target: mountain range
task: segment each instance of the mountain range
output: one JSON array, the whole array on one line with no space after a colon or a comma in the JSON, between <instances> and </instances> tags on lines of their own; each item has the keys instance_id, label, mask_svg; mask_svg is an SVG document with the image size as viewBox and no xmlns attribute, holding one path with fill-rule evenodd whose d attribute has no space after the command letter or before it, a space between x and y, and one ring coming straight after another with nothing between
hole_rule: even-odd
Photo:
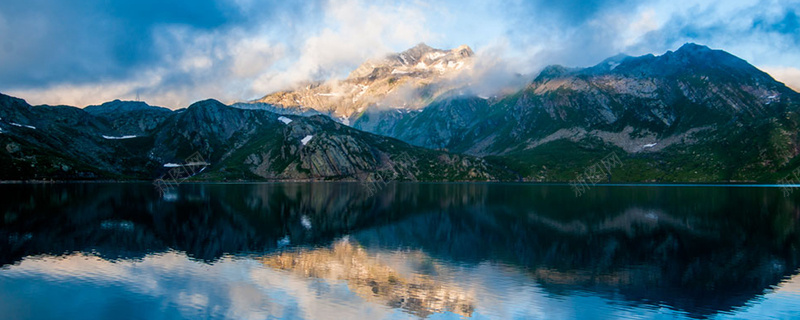
<instances>
[{"instance_id":1,"label":"mountain range","mask_svg":"<svg viewBox=\"0 0 800 320\"><path fill-rule=\"evenodd\" d=\"M192 179L203 180L322 180L571 181L579 178L587 169L611 153L621 161L603 180L614 182L774 182L788 175L799 162L800 146L798 135L800 95L740 58L700 45L688 44L659 56L614 56L590 68L546 67L521 89L488 97L476 93L475 55L468 46L443 51L421 44L406 51L363 63L345 79L303 84L296 89L272 93L254 101L227 106L215 100L205 100L176 111L132 101L114 101L81 109L68 106L32 106L17 98L0 94L0 180L155 179L196 153L210 164Z\"/></svg>"}]
</instances>

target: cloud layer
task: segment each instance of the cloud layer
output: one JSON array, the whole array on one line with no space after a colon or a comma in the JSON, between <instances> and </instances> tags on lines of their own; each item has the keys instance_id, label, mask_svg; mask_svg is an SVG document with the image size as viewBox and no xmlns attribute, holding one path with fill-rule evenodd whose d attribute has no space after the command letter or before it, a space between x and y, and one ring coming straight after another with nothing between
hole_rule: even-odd
<instances>
[{"instance_id":1,"label":"cloud layer","mask_svg":"<svg viewBox=\"0 0 800 320\"><path fill-rule=\"evenodd\" d=\"M35 103L89 105L117 98L134 99L138 94L149 103L174 108L184 107L196 100L214 98L229 102L253 99L300 82L344 76L364 60L390 52L401 51L423 41L438 48L453 48L464 43L471 46L480 56L502 61L501 68L531 75L549 63L586 67L621 52L634 55L672 51L685 42L696 42L728 51L753 63L794 88L800 87L800 3L786 0L682 1L653 0L641 2L625 0L562 1L554 3L542 0L450 1L434 3L419 1L316 0L310 1L209 0L195 1L101 1L11 0L0 3L0 92L17 95Z\"/></svg>"}]
</instances>

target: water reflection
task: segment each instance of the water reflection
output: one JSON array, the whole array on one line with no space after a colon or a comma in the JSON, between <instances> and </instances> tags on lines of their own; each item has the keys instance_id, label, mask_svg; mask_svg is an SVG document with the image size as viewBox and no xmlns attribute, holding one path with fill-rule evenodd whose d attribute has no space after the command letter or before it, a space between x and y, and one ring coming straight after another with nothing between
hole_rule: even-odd
<instances>
[{"instance_id":1,"label":"water reflection","mask_svg":"<svg viewBox=\"0 0 800 320\"><path fill-rule=\"evenodd\" d=\"M757 310L765 295L798 272L800 247L798 198L783 198L779 189L704 187L598 187L577 200L566 186L471 184L390 184L373 196L354 183L238 185L185 184L163 199L148 184L1 185L0 258L0 283L40 257L96 256L115 263L140 262L180 252L201 265L234 265L253 260L277 277L291 277L338 288L324 301L356 300L421 317L448 315L456 317L553 317L550 307L562 300L601 299L587 305L614 305L605 315L584 310L585 315L603 318L627 310L633 315L670 312L700 318ZM291 302L248 301L274 316ZM509 304L522 304L508 314L496 310ZM800 301L788 300L783 306L799 307ZM211 298L185 297L188 301L203 302ZM195 277L215 277L219 274L201 272ZM218 307L231 309L234 298ZM535 298L515 301L514 296ZM567 312L566 318L580 315Z\"/></svg>"},{"instance_id":2,"label":"water reflection","mask_svg":"<svg viewBox=\"0 0 800 320\"><path fill-rule=\"evenodd\" d=\"M350 289L364 299L387 305L391 307L404 309L417 316L426 317L433 313L450 312L464 316L471 316L474 306L474 294L460 287L453 281L442 281L428 275L418 273L402 274L392 266L369 253L360 246L353 243L347 237L336 242L329 248L321 248L291 252L284 252L259 259L264 265L281 270L287 270L303 276L337 280L346 280ZM414 254L408 253L404 255L406 261L415 261L426 256L420 252Z\"/></svg>"}]
</instances>

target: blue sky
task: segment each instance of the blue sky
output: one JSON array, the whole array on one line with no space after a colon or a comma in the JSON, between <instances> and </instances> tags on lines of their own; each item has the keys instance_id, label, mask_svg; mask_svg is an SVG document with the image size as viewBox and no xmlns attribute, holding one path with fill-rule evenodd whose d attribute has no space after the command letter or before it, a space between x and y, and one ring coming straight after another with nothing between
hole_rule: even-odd
<instances>
[{"instance_id":1,"label":"blue sky","mask_svg":"<svg viewBox=\"0 0 800 320\"><path fill-rule=\"evenodd\" d=\"M525 73L531 77L545 65L589 66L618 53L637 55L674 50L689 41L732 52L793 87L800 90L800 1L779 0L757 1L592 0L534 1L505 0L405 1L319 0L297 1L217 0L176 1L150 0L128 1L88 0L7 0L0 2L0 92L19 96L35 104L66 104L84 106L118 98L135 99L137 91L146 102L177 109L200 99L217 98L226 103L253 99L302 81L344 76L367 58L404 50L422 41L437 48L453 48L465 43L500 70Z\"/></svg>"}]
</instances>

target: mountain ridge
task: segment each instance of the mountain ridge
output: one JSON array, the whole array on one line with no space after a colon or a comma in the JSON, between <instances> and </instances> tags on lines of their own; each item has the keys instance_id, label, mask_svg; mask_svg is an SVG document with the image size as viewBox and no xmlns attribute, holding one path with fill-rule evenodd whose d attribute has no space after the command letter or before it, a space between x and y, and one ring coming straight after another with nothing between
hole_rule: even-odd
<instances>
[{"instance_id":1,"label":"mountain ridge","mask_svg":"<svg viewBox=\"0 0 800 320\"><path fill-rule=\"evenodd\" d=\"M426 96L413 96L403 105L380 107L378 102L363 102L353 111L354 104L340 104L342 97L329 101L318 97L316 106L284 106L265 103L225 105L214 99L199 101L177 112L136 102L118 100L82 109L66 106L29 106L24 100L0 94L0 145L1 179L151 179L169 170L164 166L177 163L198 151L213 165L196 180L346 180L350 179L409 180L510 180L564 182L578 179L591 164L613 153L626 165L607 177L609 182L717 182L733 181L776 182L800 164L800 95L749 63L724 51L690 43L659 56L650 54L636 57L617 55L588 68L546 67L522 91L491 98L477 96L451 82L433 83L421 75L438 76L440 67L468 61L474 56L469 46L444 51L420 44L411 49L362 64L344 81L352 88L364 85L357 81L409 81L416 93L428 91ZM304 88L305 98L330 93L330 83ZM446 77L460 68L444 67ZM337 116L336 110L349 110L350 116Z\"/></svg>"},{"instance_id":2,"label":"mountain ridge","mask_svg":"<svg viewBox=\"0 0 800 320\"><path fill-rule=\"evenodd\" d=\"M372 181L397 180L461 180L476 181L511 179L510 173L479 158L414 147L396 139L374 135L344 126L325 116L280 115L264 110L248 110L229 106L213 99L198 101L184 109L173 111L136 102L110 102L128 113L127 117L134 120L138 117L157 122L154 127L140 128L145 134L131 134L129 122L120 125L95 108L88 110L66 106L31 106L23 100L0 94L0 176L0 180L35 180L48 179L71 180L105 180L154 179L169 173L169 169L183 163L187 157L197 154L209 163L208 168L192 179L217 181L232 180L367 180ZM157 119L150 118L149 112L167 112L167 116Z\"/></svg>"},{"instance_id":3,"label":"mountain ridge","mask_svg":"<svg viewBox=\"0 0 800 320\"><path fill-rule=\"evenodd\" d=\"M555 65L546 67L526 88L505 97L487 100L476 96L458 95L435 102L416 113L370 112L354 122L354 127L378 134L395 137L415 145L499 159L532 181L568 181L588 165L591 158L602 158L604 152L618 151L634 158L650 157L639 164L647 175L625 176L626 181L684 181L775 180L774 176L787 171L798 154L795 117L800 101L800 95L743 60L726 52L694 44L688 44L657 57L651 54L638 57L619 55L587 68L571 68ZM699 167L697 177L689 177L696 172L669 172L670 165L677 168ZM740 154L717 148L715 144L739 145L734 149ZM575 162L559 162L556 153L575 157ZM708 156L685 159L687 154L702 153ZM744 141L749 141L757 152L747 151ZM755 140L747 135L755 132L762 134ZM759 174L748 174L756 167Z\"/></svg>"}]
</instances>

